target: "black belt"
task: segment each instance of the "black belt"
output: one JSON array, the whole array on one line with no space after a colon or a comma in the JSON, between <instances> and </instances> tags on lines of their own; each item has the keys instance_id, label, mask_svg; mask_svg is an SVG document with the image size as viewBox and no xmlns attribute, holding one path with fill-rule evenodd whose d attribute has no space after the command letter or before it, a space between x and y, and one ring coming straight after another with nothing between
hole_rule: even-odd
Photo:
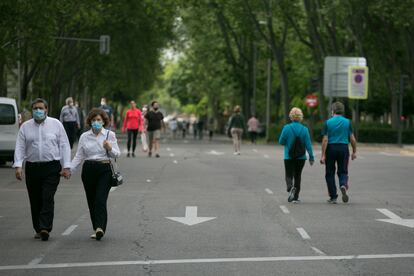
<instances>
[{"instance_id":1,"label":"black belt","mask_svg":"<svg viewBox=\"0 0 414 276\"><path fill-rule=\"evenodd\" d=\"M46 161L32 162L26 161L26 165L39 166L49 165L59 163L61 162L58 160L54 160L52 161Z\"/></svg>"},{"instance_id":2,"label":"black belt","mask_svg":"<svg viewBox=\"0 0 414 276\"><path fill-rule=\"evenodd\" d=\"M96 164L110 164L110 160L86 160L85 163Z\"/></svg>"}]
</instances>

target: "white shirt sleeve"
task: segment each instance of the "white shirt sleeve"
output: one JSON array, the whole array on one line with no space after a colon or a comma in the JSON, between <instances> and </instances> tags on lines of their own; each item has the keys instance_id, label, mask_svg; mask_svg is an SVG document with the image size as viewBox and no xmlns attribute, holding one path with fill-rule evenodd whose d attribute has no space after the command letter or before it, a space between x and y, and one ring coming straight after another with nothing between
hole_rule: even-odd
<instances>
[{"instance_id":1,"label":"white shirt sleeve","mask_svg":"<svg viewBox=\"0 0 414 276\"><path fill-rule=\"evenodd\" d=\"M25 150L26 146L25 145L25 141L24 126L22 126L19 130L17 137L16 142L14 157L14 162L13 167L15 168L22 167L25 157Z\"/></svg>"},{"instance_id":2,"label":"white shirt sleeve","mask_svg":"<svg viewBox=\"0 0 414 276\"><path fill-rule=\"evenodd\" d=\"M65 130L62 124L63 123L58 123L59 133L59 140L58 138L61 161L63 168L70 168L71 162L71 150L68 138Z\"/></svg>"},{"instance_id":3,"label":"white shirt sleeve","mask_svg":"<svg viewBox=\"0 0 414 276\"><path fill-rule=\"evenodd\" d=\"M74 158L73 159L70 166L70 169L72 172L75 171L86 157L86 155L84 151L84 137L86 136L81 136L79 141L77 151Z\"/></svg>"},{"instance_id":4,"label":"white shirt sleeve","mask_svg":"<svg viewBox=\"0 0 414 276\"><path fill-rule=\"evenodd\" d=\"M108 140L112 147L112 149L109 153L110 157L114 158L118 158L120 155L120 150L117 141L116 136L114 132L110 131L110 133L108 137Z\"/></svg>"}]
</instances>

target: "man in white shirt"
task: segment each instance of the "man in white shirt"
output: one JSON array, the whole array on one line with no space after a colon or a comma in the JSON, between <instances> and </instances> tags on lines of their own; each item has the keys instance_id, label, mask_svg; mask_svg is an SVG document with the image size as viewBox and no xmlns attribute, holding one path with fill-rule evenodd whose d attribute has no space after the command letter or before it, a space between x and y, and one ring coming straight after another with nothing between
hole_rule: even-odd
<instances>
[{"instance_id":1,"label":"man in white shirt","mask_svg":"<svg viewBox=\"0 0 414 276\"><path fill-rule=\"evenodd\" d=\"M26 161L25 166L25 179L30 201L33 226L36 233L35 238L47 241L53 225L54 207L54 196L62 174L66 178L70 178L71 151L69 141L63 126L59 120L47 116L48 105L45 100L38 98L32 104L32 112L33 118L23 123L19 131L16 143L14 162L13 166L16 170L16 177L19 181L23 179L23 162Z\"/></svg>"}]
</instances>

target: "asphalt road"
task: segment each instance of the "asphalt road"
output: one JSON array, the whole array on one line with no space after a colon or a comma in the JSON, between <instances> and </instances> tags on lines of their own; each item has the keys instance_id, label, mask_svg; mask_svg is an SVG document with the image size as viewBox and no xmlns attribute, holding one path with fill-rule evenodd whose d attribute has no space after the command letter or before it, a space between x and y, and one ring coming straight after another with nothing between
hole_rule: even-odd
<instances>
[{"instance_id":1,"label":"asphalt road","mask_svg":"<svg viewBox=\"0 0 414 276\"><path fill-rule=\"evenodd\" d=\"M68 181L62 179L56 197L54 229L48 243L33 239L28 199L24 183L15 180L13 169L6 167L0 168L0 275L394 275L414 275L414 155L394 148L361 147L358 160L350 163L350 203L331 205L326 203L327 191L324 179L324 168L317 163L311 168L307 162L304 170L300 205L288 203L285 189L282 148L278 146L261 146L243 145L241 156L234 156L229 142L197 142L190 140L164 141L159 159L145 157L142 152L135 158L121 157L119 164L125 178L125 184L111 192L108 203L109 221L106 235L101 242L90 240L91 228L85 196L78 172ZM319 157L320 147L315 145L315 151ZM190 226L180 222L200 223ZM125 142L121 140L121 146L125 149ZM389 223L377 219L390 219Z\"/></svg>"}]
</instances>

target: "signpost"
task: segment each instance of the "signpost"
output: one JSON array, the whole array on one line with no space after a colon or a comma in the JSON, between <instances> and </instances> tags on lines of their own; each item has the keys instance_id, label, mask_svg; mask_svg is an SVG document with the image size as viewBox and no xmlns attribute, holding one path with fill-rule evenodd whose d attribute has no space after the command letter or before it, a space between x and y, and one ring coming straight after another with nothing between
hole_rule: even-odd
<instances>
[{"instance_id":1,"label":"signpost","mask_svg":"<svg viewBox=\"0 0 414 276\"><path fill-rule=\"evenodd\" d=\"M331 106L334 98L347 98L355 100L355 136L358 137L359 113L359 100L362 99L364 100L368 98L368 68L366 65L366 59L363 57L326 57L324 67L324 95L329 97L329 110Z\"/></svg>"},{"instance_id":2,"label":"signpost","mask_svg":"<svg viewBox=\"0 0 414 276\"><path fill-rule=\"evenodd\" d=\"M368 98L368 67L364 66L349 66L348 78L348 98L353 99L364 99L364 100Z\"/></svg>"}]
</instances>

